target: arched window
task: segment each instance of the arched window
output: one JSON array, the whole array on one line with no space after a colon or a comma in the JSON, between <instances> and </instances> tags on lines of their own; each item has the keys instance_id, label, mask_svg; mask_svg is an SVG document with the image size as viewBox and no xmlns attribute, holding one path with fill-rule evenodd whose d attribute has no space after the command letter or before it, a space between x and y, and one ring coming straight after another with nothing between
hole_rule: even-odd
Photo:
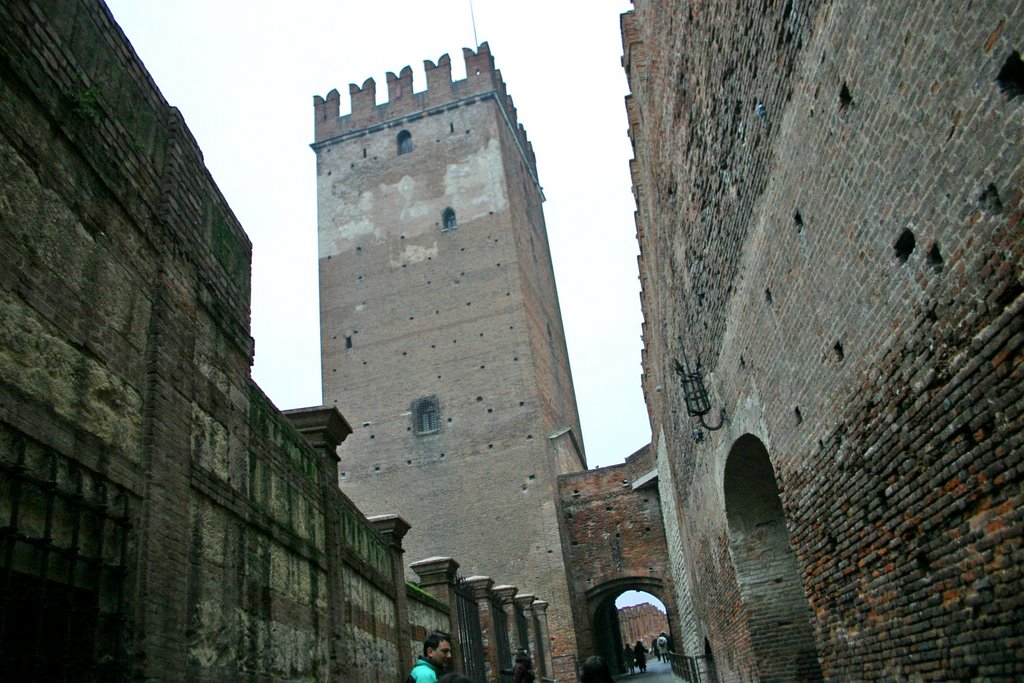
<instances>
[{"instance_id":1,"label":"arched window","mask_svg":"<svg viewBox=\"0 0 1024 683\"><path fill-rule=\"evenodd\" d=\"M412 408L413 430L418 435L424 435L438 432L440 423L439 416L439 407L436 397L431 396L419 399L414 403Z\"/></svg>"},{"instance_id":2,"label":"arched window","mask_svg":"<svg viewBox=\"0 0 1024 683\"><path fill-rule=\"evenodd\" d=\"M442 215L442 230L448 230L455 229L457 226L457 221L455 211L450 207L445 209Z\"/></svg>"},{"instance_id":3,"label":"arched window","mask_svg":"<svg viewBox=\"0 0 1024 683\"><path fill-rule=\"evenodd\" d=\"M413 151L413 145L411 133L406 130L402 130L397 136L398 154L400 155L410 153Z\"/></svg>"}]
</instances>

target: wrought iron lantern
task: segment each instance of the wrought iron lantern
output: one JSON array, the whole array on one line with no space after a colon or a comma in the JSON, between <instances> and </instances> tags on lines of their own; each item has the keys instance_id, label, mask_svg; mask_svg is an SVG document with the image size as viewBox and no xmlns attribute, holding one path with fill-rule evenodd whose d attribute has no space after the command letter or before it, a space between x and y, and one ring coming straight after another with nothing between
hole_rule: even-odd
<instances>
[{"instance_id":1,"label":"wrought iron lantern","mask_svg":"<svg viewBox=\"0 0 1024 683\"><path fill-rule=\"evenodd\" d=\"M723 426L725 417L725 408L720 409L720 418L718 424L713 426L706 423L704 417L711 409L708 393L704 385L702 374L700 368L699 359L692 369L684 351L682 364L675 360L675 371L680 377L683 387L684 397L688 414L692 417L697 417L704 428L710 431L718 430ZM695 441L702 441L702 436L699 439L696 435L698 431L695 427L694 432Z\"/></svg>"}]
</instances>

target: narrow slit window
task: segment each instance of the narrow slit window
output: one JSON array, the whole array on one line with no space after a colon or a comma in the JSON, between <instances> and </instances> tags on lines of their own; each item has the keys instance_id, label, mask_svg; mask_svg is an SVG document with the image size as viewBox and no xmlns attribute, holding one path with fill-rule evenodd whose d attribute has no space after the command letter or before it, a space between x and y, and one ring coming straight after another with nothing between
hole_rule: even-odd
<instances>
[{"instance_id":1,"label":"narrow slit window","mask_svg":"<svg viewBox=\"0 0 1024 683\"><path fill-rule=\"evenodd\" d=\"M410 153L413 151L413 145L411 133L407 130L403 130L397 135L398 154L400 155Z\"/></svg>"},{"instance_id":2,"label":"narrow slit window","mask_svg":"<svg viewBox=\"0 0 1024 683\"><path fill-rule=\"evenodd\" d=\"M451 230L457 228L456 212L450 207L445 209L442 215L442 222L443 230Z\"/></svg>"}]
</instances>

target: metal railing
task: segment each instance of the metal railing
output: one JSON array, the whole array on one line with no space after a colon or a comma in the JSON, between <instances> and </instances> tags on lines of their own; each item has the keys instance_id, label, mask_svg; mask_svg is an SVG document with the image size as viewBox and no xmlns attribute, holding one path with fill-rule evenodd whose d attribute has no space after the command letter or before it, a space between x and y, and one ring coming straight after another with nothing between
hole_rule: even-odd
<instances>
[{"instance_id":1,"label":"metal railing","mask_svg":"<svg viewBox=\"0 0 1024 683\"><path fill-rule=\"evenodd\" d=\"M494 635L496 642L499 670L512 667L513 665L513 655L508 635L508 620L499 600L492 600L492 612L494 616Z\"/></svg>"},{"instance_id":2,"label":"metal railing","mask_svg":"<svg viewBox=\"0 0 1024 683\"><path fill-rule=\"evenodd\" d=\"M709 683L709 679L705 674L705 668L703 665L704 656L699 656L693 657L684 655L679 653L669 652L664 655L670 660L673 673L689 683Z\"/></svg>"},{"instance_id":3,"label":"metal railing","mask_svg":"<svg viewBox=\"0 0 1024 683\"><path fill-rule=\"evenodd\" d=\"M1 423L2 436L12 436L0 445L0 672L0 679L16 681L123 681L128 671L125 648L125 583L130 528L129 516L130 497L127 491L52 449Z\"/></svg>"},{"instance_id":4,"label":"metal railing","mask_svg":"<svg viewBox=\"0 0 1024 683\"><path fill-rule=\"evenodd\" d=\"M485 683L486 679L485 657L481 633L481 629L479 617L479 609L472 589L461 576L455 576L454 588L458 610L459 640L464 675L477 683Z\"/></svg>"}]
</instances>

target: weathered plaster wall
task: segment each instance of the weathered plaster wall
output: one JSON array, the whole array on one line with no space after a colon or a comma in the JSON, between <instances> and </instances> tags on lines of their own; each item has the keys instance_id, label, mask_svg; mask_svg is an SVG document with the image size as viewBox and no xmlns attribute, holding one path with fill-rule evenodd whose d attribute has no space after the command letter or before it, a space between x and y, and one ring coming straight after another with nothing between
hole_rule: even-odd
<instances>
[{"instance_id":1,"label":"weathered plaster wall","mask_svg":"<svg viewBox=\"0 0 1024 683\"><path fill-rule=\"evenodd\" d=\"M413 584L409 584L407 590L409 601L410 642L409 647L414 656L421 656L423 642L430 633L437 631L447 632L450 627L450 619L448 606L421 590Z\"/></svg>"}]
</instances>

